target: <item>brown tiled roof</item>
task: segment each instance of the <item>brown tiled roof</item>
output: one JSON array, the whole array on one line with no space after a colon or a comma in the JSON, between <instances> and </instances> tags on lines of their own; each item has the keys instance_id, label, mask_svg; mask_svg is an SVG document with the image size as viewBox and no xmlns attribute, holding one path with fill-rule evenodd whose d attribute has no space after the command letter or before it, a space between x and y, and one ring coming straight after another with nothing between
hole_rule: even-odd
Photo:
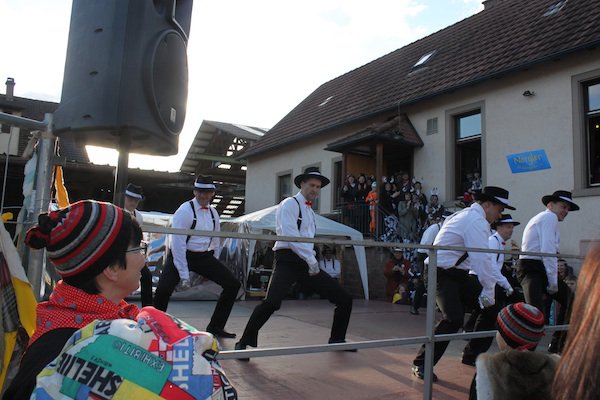
<instances>
[{"instance_id":1,"label":"brown tiled roof","mask_svg":"<svg viewBox=\"0 0 600 400\"><path fill-rule=\"evenodd\" d=\"M0 109L20 111L23 117L40 121L44 120L45 113L54 113L58 107L58 103L19 97L13 97L13 100L7 100L5 95L0 94ZM84 145L77 144L72 140L62 138L60 141L60 155L65 158L67 162L89 163L90 162ZM22 128L19 138L18 154L21 155L27 144L30 130Z\"/></svg>"},{"instance_id":2,"label":"brown tiled roof","mask_svg":"<svg viewBox=\"0 0 600 400\"><path fill-rule=\"evenodd\" d=\"M390 112L404 106L487 80L510 74L544 62L564 57L570 53L600 46L600 0L495 0L491 6L477 14L384 56L328 82L323 84L292 110L265 135L245 152L244 157L252 156L296 142L368 117ZM433 51L433 56L420 68L412 68L421 57ZM564 5L558 12L547 15L549 10L559 2Z\"/></svg>"}]
</instances>

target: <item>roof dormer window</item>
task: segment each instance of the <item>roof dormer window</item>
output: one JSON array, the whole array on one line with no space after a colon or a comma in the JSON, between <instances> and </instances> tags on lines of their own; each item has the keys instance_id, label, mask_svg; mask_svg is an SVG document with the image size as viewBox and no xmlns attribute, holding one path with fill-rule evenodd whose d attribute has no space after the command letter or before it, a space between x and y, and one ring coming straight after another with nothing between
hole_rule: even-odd
<instances>
[{"instance_id":1,"label":"roof dormer window","mask_svg":"<svg viewBox=\"0 0 600 400\"><path fill-rule=\"evenodd\" d=\"M414 69L422 67L431 59L435 52L435 50L432 51L427 53L422 56L421 57L414 65L413 68Z\"/></svg>"},{"instance_id":2,"label":"roof dormer window","mask_svg":"<svg viewBox=\"0 0 600 400\"><path fill-rule=\"evenodd\" d=\"M557 13L563 9L567 2L567 0L561 0L556 3L548 7L547 11L544 14L544 16L548 16L553 15Z\"/></svg>"}]
</instances>

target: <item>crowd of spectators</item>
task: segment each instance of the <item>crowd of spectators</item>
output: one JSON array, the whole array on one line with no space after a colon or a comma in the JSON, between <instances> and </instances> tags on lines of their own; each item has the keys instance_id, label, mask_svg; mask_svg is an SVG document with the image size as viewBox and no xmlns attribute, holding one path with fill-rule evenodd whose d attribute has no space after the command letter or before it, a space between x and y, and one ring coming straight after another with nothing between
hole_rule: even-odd
<instances>
[{"instance_id":1,"label":"crowd of spectators","mask_svg":"<svg viewBox=\"0 0 600 400\"><path fill-rule=\"evenodd\" d=\"M444 210L437 188L429 188L429 197L420 181L412 177L406 172L401 172L396 174L382 178L382 182L378 183L373 176L349 174L340 190L343 210L343 222L348 225L376 239L385 241L418 242L422 233L429 225L438 221ZM376 218L380 218L377 225Z\"/></svg>"}]
</instances>

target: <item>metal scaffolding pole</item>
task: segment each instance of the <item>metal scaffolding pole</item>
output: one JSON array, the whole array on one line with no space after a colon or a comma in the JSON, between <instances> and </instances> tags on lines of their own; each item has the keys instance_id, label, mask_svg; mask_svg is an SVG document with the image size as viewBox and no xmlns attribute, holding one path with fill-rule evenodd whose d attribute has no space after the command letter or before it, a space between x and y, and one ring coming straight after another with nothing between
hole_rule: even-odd
<instances>
[{"instance_id":1,"label":"metal scaffolding pole","mask_svg":"<svg viewBox=\"0 0 600 400\"><path fill-rule=\"evenodd\" d=\"M35 191L33 205L33 214L28 218L28 222L35 223L39 214L48 211L51 198L51 194L53 167L53 161L55 152L56 138L52 133L52 114L46 114L45 119L48 124L46 130L42 132L37 145L37 150L38 158L36 172ZM34 294L39 302L42 295L41 289L42 285L42 278L45 262L45 249L35 250L30 250L29 264L27 274L33 288Z\"/></svg>"}]
</instances>

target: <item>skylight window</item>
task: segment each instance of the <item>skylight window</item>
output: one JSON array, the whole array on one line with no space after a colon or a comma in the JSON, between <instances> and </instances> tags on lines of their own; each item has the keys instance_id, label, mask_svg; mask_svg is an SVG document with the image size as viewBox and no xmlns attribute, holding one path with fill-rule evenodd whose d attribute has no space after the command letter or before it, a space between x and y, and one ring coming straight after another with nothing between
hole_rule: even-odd
<instances>
[{"instance_id":1,"label":"skylight window","mask_svg":"<svg viewBox=\"0 0 600 400\"><path fill-rule=\"evenodd\" d=\"M548 7L547 11L544 14L544 16L548 16L553 15L557 13L563 9L567 2L567 0L561 0L556 3Z\"/></svg>"},{"instance_id":2,"label":"skylight window","mask_svg":"<svg viewBox=\"0 0 600 400\"><path fill-rule=\"evenodd\" d=\"M434 55L435 51L435 50L424 55L414 64L413 69L416 68L418 68L424 66L431 58Z\"/></svg>"},{"instance_id":3,"label":"skylight window","mask_svg":"<svg viewBox=\"0 0 600 400\"><path fill-rule=\"evenodd\" d=\"M326 105L334 96L329 96L328 98L324 100L320 105L319 103L319 107Z\"/></svg>"}]
</instances>

